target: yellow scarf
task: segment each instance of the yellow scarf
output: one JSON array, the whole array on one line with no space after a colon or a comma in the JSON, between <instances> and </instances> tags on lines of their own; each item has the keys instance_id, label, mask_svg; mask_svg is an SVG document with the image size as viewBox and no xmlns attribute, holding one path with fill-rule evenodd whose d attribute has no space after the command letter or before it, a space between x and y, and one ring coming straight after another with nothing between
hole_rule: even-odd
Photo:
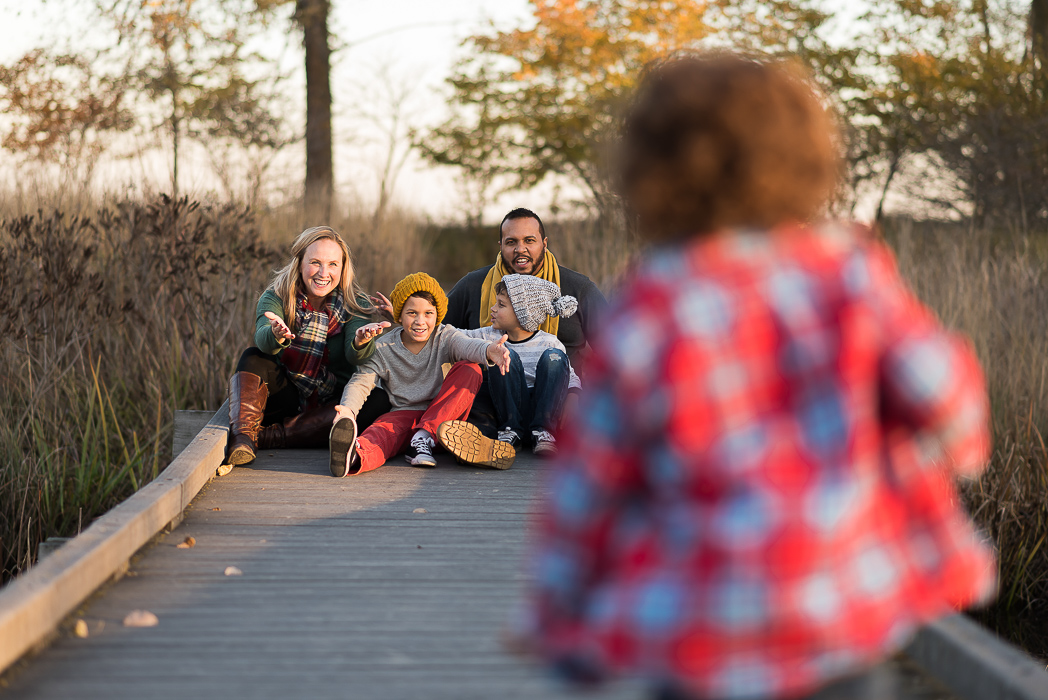
<instances>
[{"instance_id":1,"label":"yellow scarf","mask_svg":"<svg viewBox=\"0 0 1048 700\"><path fill-rule=\"evenodd\" d=\"M481 290L480 327L490 326L490 309L496 302L495 285L507 274L511 274L512 270L507 269L500 251L496 263L488 272L482 284ZM536 276L542 279L553 283L560 287L559 265L554 256L547 248L544 257L540 272ZM539 329L556 336L559 328L559 316L547 316L546 320L540 325Z\"/></svg>"}]
</instances>

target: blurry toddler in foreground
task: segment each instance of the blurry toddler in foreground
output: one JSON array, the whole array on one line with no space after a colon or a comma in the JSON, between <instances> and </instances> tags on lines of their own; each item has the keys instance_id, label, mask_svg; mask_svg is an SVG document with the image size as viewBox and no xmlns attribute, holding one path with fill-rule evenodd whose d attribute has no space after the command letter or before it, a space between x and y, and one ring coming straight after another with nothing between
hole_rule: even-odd
<instances>
[{"instance_id":1,"label":"blurry toddler in foreground","mask_svg":"<svg viewBox=\"0 0 1048 700\"><path fill-rule=\"evenodd\" d=\"M902 282L890 251L859 227L807 223L823 211L839 170L837 133L811 82L790 67L727 54L698 54L668 59L645 74L623 127L622 193L652 248L627 276L587 363L589 389L563 436L563 449L550 474L533 563L536 579L518 641L537 649L564 673L585 682L619 671L649 678L659 698L891 698L880 664L922 623L992 594L994 564L958 505L951 477L978 474L988 454L987 401L981 370L967 341L945 330Z\"/></svg>"}]
</instances>

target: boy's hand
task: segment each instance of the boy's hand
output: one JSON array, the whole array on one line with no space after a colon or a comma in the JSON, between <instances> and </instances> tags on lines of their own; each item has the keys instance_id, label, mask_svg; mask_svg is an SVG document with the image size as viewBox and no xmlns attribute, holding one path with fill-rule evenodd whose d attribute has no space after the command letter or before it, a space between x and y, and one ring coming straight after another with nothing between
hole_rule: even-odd
<instances>
[{"instance_id":1,"label":"boy's hand","mask_svg":"<svg viewBox=\"0 0 1048 700\"><path fill-rule=\"evenodd\" d=\"M272 312L267 311L264 315L270 322L272 332L279 342L294 340L295 336L281 318Z\"/></svg>"},{"instance_id":2,"label":"boy's hand","mask_svg":"<svg viewBox=\"0 0 1048 700\"><path fill-rule=\"evenodd\" d=\"M348 408L340 404L335 406L336 414L333 420L333 424L339 420L343 418L351 418Z\"/></svg>"},{"instance_id":3,"label":"boy's hand","mask_svg":"<svg viewBox=\"0 0 1048 700\"><path fill-rule=\"evenodd\" d=\"M489 344L486 350L486 356L489 363L498 367L504 376L508 370L510 365L510 353L508 348L504 347L504 343L508 339L508 335L504 334L499 340Z\"/></svg>"},{"instance_id":4,"label":"boy's hand","mask_svg":"<svg viewBox=\"0 0 1048 700\"><path fill-rule=\"evenodd\" d=\"M385 321L381 322L368 324L357 329L353 345L358 350L373 339L382 333L383 329L390 327L392 323Z\"/></svg>"},{"instance_id":5,"label":"boy's hand","mask_svg":"<svg viewBox=\"0 0 1048 700\"><path fill-rule=\"evenodd\" d=\"M377 292L373 295L369 296L370 301L378 313L391 323L395 323L393 316L393 307L391 301L380 292Z\"/></svg>"}]
</instances>

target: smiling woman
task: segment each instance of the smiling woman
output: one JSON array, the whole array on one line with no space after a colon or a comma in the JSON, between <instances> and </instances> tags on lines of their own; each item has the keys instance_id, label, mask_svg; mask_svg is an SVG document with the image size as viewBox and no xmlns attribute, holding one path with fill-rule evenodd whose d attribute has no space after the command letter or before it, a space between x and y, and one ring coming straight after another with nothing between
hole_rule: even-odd
<instances>
[{"instance_id":1,"label":"smiling woman","mask_svg":"<svg viewBox=\"0 0 1048 700\"><path fill-rule=\"evenodd\" d=\"M230 432L223 472L235 465L252 462L256 449L325 446L328 431L335 414L334 405L357 366L373 354L375 333L370 331L369 320L375 309L355 282L350 251L341 236L330 227L322 226L303 230L291 247L292 259L278 272L257 303L254 345L244 351L229 385ZM375 390L361 411L361 422L366 424L389 409L389 401L384 391ZM387 301L379 295L378 303Z\"/></svg>"}]
</instances>

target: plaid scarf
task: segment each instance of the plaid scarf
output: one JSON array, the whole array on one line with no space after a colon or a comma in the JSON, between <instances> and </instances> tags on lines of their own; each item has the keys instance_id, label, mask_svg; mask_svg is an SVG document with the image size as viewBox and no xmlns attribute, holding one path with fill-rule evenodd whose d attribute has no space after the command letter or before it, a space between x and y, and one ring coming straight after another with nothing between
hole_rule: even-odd
<instances>
[{"instance_id":1,"label":"plaid scarf","mask_svg":"<svg viewBox=\"0 0 1048 700\"><path fill-rule=\"evenodd\" d=\"M349 317L341 289L336 289L329 297L324 311L317 311L312 307L303 293L297 295L294 329L295 337L282 353L281 359L290 379L299 391L300 405L305 406L316 392L318 403L323 404L334 399L337 379L327 368L327 338L340 332Z\"/></svg>"}]
</instances>

